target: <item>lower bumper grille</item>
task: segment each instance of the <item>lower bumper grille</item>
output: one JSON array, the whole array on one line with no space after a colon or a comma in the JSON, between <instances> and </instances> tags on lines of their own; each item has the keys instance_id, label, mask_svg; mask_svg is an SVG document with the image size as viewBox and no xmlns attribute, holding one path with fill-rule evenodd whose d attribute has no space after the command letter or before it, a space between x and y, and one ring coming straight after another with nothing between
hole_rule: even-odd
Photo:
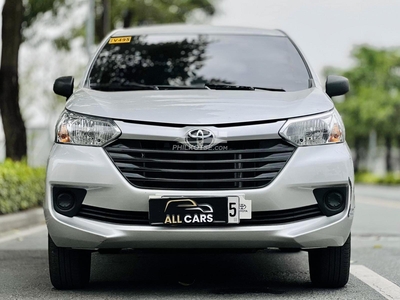
<instances>
[{"instance_id":1,"label":"lower bumper grille","mask_svg":"<svg viewBox=\"0 0 400 300\"><path fill-rule=\"evenodd\" d=\"M233 141L219 144L216 148L209 150L194 150L186 149L181 143L169 141L125 140L121 139L106 147L106 151L119 170L130 183L136 187L153 189L204 190L229 189L247 189L264 187L270 183L282 169L295 151L295 147L280 139L268 140Z\"/></svg>"},{"instance_id":2,"label":"lower bumper grille","mask_svg":"<svg viewBox=\"0 0 400 300\"><path fill-rule=\"evenodd\" d=\"M252 213L252 219L248 220L241 220L239 226L246 225L270 225L294 222L321 216L323 215L317 205L311 205L298 208L284 210L270 211L261 211ZM129 225L149 225L148 212L134 211L124 211L101 208L85 205L83 205L77 215L79 217L105 222Z\"/></svg>"},{"instance_id":3,"label":"lower bumper grille","mask_svg":"<svg viewBox=\"0 0 400 300\"><path fill-rule=\"evenodd\" d=\"M82 205L80 210L77 215L77 216L89 219L112 223L132 225L134 224L138 225L145 224L149 224L148 212L123 211L119 210L114 210L102 208L95 207L86 205Z\"/></svg>"}]
</instances>

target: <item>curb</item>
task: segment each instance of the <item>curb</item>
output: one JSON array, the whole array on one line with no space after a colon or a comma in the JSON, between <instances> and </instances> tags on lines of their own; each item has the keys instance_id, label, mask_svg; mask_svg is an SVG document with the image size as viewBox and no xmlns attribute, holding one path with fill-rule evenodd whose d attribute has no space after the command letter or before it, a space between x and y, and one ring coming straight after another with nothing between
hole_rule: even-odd
<instances>
[{"instance_id":1,"label":"curb","mask_svg":"<svg viewBox=\"0 0 400 300\"><path fill-rule=\"evenodd\" d=\"M2 215L0 217L0 234L2 234L11 231L29 227L45 223L45 220L42 208L35 208L24 211L10 214Z\"/></svg>"}]
</instances>

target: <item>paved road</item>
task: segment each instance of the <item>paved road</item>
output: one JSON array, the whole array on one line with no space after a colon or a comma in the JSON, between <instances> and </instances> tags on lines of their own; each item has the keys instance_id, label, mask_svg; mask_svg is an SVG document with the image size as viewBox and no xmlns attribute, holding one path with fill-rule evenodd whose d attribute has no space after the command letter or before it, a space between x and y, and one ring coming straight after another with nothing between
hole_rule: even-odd
<instances>
[{"instance_id":1,"label":"paved road","mask_svg":"<svg viewBox=\"0 0 400 300\"><path fill-rule=\"evenodd\" d=\"M306 252L294 253L284 253L272 250L253 253L232 253L228 255L216 253L202 254L198 253L184 254L169 253L159 254L126 252L118 255L107 255L93 254L93 260L91 283L87 289L80 291L58 291L53 289L48 279L47 252L46 248L47 234L44 225L0 238L0 299L124 299L136 297L143 299L279 299L400 299L400 195L400 189L374 188L363 186L357 186L357 208L353 230L352 273L349 283L345 288L337 290L327 290L314 288L309 281L307 257Z\"/></svg>"}]
</instances>

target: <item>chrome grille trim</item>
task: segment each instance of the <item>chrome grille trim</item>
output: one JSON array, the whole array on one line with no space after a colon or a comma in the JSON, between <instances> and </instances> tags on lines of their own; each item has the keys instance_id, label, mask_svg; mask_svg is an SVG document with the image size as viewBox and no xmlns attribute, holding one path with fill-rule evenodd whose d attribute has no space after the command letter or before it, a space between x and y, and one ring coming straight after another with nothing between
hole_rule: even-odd
<instances>
[{"instance_id":1,"label":"chrome grille trim","mask_svg":"<svg viewBox=\"0 0 400 300\"><path fill-rule=\"evenodd\" d=\"M264 187L270 183L278 174L289 160L296 148L280 139L267 140L231 141L218 145L226 148L220 151L214 150L173 150L182 145L177 142L171 141L127 140L121 139L104 148L118 169L131 184L139 188L160 189L175 189L194 190L247 189Z\"/></svg>"},{"instance_id":2,"label":"chrome grille trim","mask_svg":"<svg viewBox=\"0 0 400 300\"><path fill-rule=\"evenodd\" d=\"M295 222L317 217L323 216L317 204L307 206L282 210L252 212L252 219L246 219L240 220L239 226L250 225L271 225ZM149 225L148 212L140 211L124 211L83 205L77 215L77 217L105 222L129 225Z\"/></svg>"}]
</instances>

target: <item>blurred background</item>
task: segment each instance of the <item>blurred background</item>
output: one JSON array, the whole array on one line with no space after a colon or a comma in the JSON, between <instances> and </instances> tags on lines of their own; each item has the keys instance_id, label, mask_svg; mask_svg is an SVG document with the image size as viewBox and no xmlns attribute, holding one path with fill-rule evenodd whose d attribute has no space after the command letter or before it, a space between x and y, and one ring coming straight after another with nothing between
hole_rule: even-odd
<instances>
[{"instance_id":1,"label":"blurred background","mask_svg":"<svg viewBox=\"0 0 400 300\"><path fill-rule=\"evenodd\" d=\"M44 166L54 138L54 125L65 103L65 99L55 96L52 91L53 82L58 76L73 75L77 86L91 55L105 35L115 28L164 23L179 23L242 26L283 30L290 35L303 51L311 65L320 76L322 83L329 74L345 75L350 80L351 92L335 101L346 125L346 139L352 150L358 182L400 184L400 33L400 0L322 0L318 1L304 0L124 0L0 0L2 34L1 38L0 107L2 118L0 133L0 161L8 157L18 161L27 155L28 164L32 166Z\"/></svg>"}]
</instances>

